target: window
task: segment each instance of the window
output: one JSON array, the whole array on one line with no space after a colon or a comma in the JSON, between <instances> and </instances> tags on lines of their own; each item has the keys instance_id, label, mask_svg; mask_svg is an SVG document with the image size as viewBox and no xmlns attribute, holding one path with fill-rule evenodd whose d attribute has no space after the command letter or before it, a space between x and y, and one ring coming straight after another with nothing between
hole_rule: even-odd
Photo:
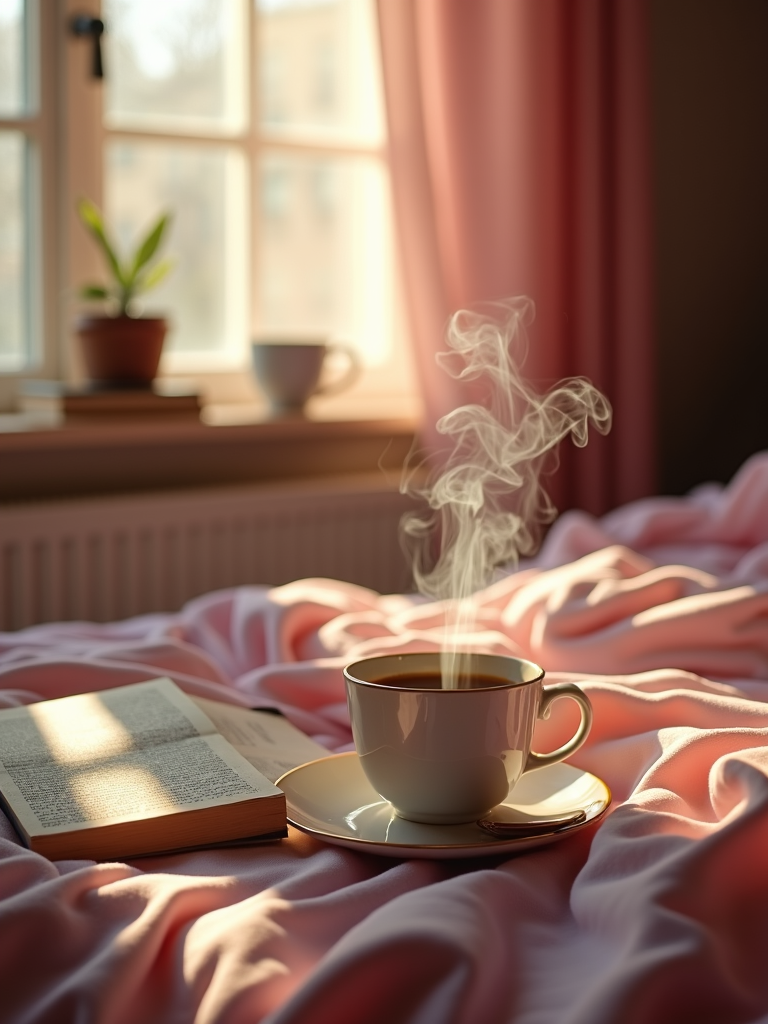
<instances>
[{"instance_id":1,"label":"window","mask_svg":"<svg viewBox=\"0 0 768 1024\"><path fill-rule=\"evenodd\" d=\"M81 9L71 0L56 5L24 0L0 1L0 372L78 377L77 350L70 336L78 285L102 273L98 256L73 214L76 199L85 194L102 206L119 246L131 243L163 209L174 217L165 250L175 261L174 272L143 301L147 312L168 312L172 325L161 372L200 379L212 400L251 401L256 392L249 373L249 338L260 335L322 332L354 345L366 370L348 401L353 412L413 413L416 401L395 270L374 0L102 0L105 80L91 78L91 40L72 38L66 22ZM58 81L37 83L43 46L59 52ZM66 95L64 120L57 153L45 133L55 116L57 92ZM43 252L55 254L44 267Z\"/></svg>"},{"instance_id":2,"label":"window","mask_svg":"<svg viewBox=\"0 0 768 1024\"><path fill-rule=\"evenodd\" d=\"M0 0L0 209L3 213L0 217L0 372L19 370L29 361L33 343L30 295L34 238L30 188L35 169L39 122L36 97L31 96L26 16L22 0Z\"/></svg>"}]
</instances>

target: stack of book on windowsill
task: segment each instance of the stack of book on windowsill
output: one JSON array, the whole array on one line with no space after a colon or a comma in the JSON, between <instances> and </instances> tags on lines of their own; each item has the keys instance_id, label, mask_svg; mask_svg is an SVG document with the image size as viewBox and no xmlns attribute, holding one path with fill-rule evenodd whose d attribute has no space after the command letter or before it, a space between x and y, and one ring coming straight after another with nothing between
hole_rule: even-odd
<instances>
[{"instance_id":1,"label":"stack of book on windowsill","mask_svg":"<svg viewBox=\"0 0 768 1024\"><path fill-rule=\"evenodd\" d=\"M327 755L327 751L273 712L251 710L186 695L169 679L159 679L103 691L78 695L0 711L0 802L27 847L52 859L119 859L212 846L235 845L279 839L287 834L285 796L273 783L289 769Z\"/></svg>"},{"instance_id":2,"label":"stack of book on windowsill","mask_svg":"<svg viewBox=\"0 0 768 1024\"><path fill-rule=\"evenodd\" d=\"M95 421L117 421L199 419L201 407L200 395L195 389L172 382L155 383L151 388L119 389L110 390L68 385L62 382L45 380L28 380L22 382L20 392L21 408L23 412L54 421L85 423Z\"/></svg>"}]
</instances>

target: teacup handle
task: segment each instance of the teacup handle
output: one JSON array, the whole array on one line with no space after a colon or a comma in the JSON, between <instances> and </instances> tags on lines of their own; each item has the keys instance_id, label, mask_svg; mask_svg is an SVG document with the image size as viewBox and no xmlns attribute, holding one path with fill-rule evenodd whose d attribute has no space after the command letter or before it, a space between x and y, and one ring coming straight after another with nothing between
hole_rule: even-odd
<instances>
[{"instance_id":1,"label":"teacup handle","mask_svg":"<svg viewBox=\"0 0 768 1024\"><path fill-rule=\"evenodd\" d=\"M361 366L357 354L353 348L347 345L339 343L332 343L327 346L326 356L335 352L342 352L349 364L340 378L318 387L312 394L316 395L328 395L337 393L352 385L361 372Z\"/></svg>"},{"instance_id":2,"label":"teacup handle","mask_svg":"<svg viewBox=\"0 0 768 1024\"><path fill-rule=\"evenodd\" d=\"M567 743L550 753L542 754L531 751L525 763L524 772L548 766L560 762L580 748L586 740L591 727L593 715L591 703L586 695L575 683L564 682L544 687L538 717L544 719L549 718L551 703L562 697L569 697L579 704L581 715L580 724L575 734Z\"/></svg>"}]
</instances>

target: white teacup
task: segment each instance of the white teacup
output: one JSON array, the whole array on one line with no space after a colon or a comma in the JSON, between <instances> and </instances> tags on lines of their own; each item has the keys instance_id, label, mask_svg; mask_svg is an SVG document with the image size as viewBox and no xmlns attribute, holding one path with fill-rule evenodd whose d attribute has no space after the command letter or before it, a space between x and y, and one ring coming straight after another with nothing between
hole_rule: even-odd
<instances>
[{"instance_id":1,"label":"white teacup","mask_svg":"<svg viewBox=\"0 0 768 1024\"><path fill-rule=\"evenodd\" d=\"M326 395L342 391L355 381L360 371L359 362L355 351L348 346L312 337L298 337L275 340L267 338L252 343L252 358L255 375L268 400L272 416L302 415L308 399L316 395ZM335 380L320 382L327 357L335 353L342 353L347 366Z\"/></svg>"},{"instance_id":2,"label":"white teacup","mask_svg":"<svg viewBox=\"0 0 768 1024\"><path fill-rule=\"evenodd\" d=\"M439 652L372 657L350 664L344 671L353 736L363 770L376 792L389 801L398 815L409 820L437 824L456 824L480 819L505 799L523 773L559 762L577 750L586 740L592 721L591 702L573 682L543 687L544 670L530 661L500 655L466 654L463 669L470 681L469 687L442 689ZM570 697L580 705L581 721L575 734L566 744L549 754L539 754L530 749L536 719L548 716L551 703L561 697Z\"/></svg>"}]
</instances>

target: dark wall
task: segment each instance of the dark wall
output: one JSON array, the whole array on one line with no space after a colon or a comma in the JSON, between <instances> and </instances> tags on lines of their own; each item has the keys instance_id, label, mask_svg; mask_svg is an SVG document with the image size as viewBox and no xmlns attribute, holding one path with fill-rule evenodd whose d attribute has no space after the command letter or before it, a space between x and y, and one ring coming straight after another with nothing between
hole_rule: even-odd
<instances>
[{"instance_id":1,"label":"dark wall","mask_svg":"<svg viewBox=\"0 0 768 1024\"><path fill-rule=\"evenodd\" d=\"M727 481L749 454L768 447L768 0L651 0L651 65L656 207L659 442L659 491L676 495L705 480Z\"/></svg>"}]
</instances>

